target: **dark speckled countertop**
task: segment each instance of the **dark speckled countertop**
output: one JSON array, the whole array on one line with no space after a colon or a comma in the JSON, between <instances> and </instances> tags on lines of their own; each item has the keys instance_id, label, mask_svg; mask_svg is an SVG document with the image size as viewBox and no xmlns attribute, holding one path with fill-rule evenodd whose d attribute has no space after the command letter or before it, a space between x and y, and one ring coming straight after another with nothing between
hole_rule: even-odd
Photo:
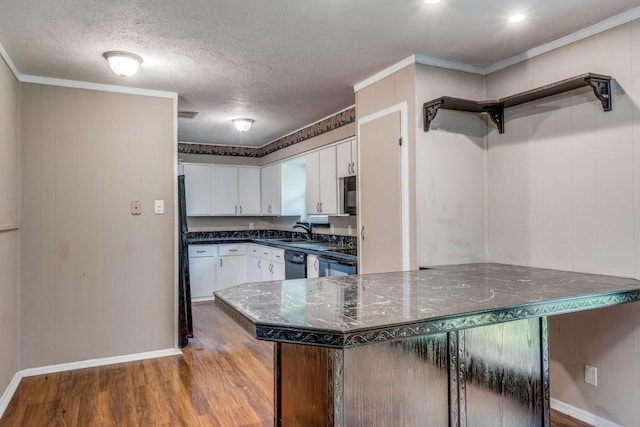
<instances>
[{"instance_id":1,"label":"dark speckled countertop","mask_svg":"<svg viewBox=\"0 0 640 427\"><path fill-rule=\"evenodd\" d=\"M399 339L515 320L591 309L640 300L640 282L633 279L554 270L496 264L467 264L432 268L428 270L243 284L215 293L216 304L249 332L258 339L342 348L375 342Z\"/></svg>"}]
</instances>

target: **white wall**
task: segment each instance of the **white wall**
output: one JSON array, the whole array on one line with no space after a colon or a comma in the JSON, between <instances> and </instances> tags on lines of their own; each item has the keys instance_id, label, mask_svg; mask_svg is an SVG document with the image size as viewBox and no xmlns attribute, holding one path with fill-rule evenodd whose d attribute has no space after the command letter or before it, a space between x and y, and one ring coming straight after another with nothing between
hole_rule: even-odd
<instances>
[{"instance_id":1,"label":"white wall","mask_svg":"<svg viewBox=\"0 0 640 427\"><path fill-rule=\"evenodd\" d=\"M604 112L589 87L506 110L506 133L500 136L492 124L488 124L488 261L640 278L640 22L636 21L535 58L488 76L486 80L487 99L493 99L587 72L612 75L614 80L613 112ZM614 308L551 318L551 392L555 398L626 426L640 426L640 307L639 303ZM584 383L584 363L597 366L599 376L597 389Z\"/></svg>"},{"instance_id":2,"label":"white wall","mask_svg":"<svg viewBox=\"0 0 640 427\"><path fill-rule=\"evenodd\" d=\"M0 58L0 398L18 369L19 323L18 309L19 305L19 230L13 229L19 226L19 165L18 110L19 84L3 60Z\"/></svg>"},{"instance_id":3,"label":"white wall","mask_svg":"<svg viewBox=\"0 0 640 427\"><path fill-rule=\"evenodd\" d=\"M423 65L416 65L416 105L421 108L416 108L416 176L417 218L419 254L419 266L424 267L436 265L485 261L485 169L486 135L485 119L479 115L445 110L439 110L428 132L423 131L422 103L444 95L470 99L484 99L484 85L482 76Z\"/></svg>"}]
</instances>

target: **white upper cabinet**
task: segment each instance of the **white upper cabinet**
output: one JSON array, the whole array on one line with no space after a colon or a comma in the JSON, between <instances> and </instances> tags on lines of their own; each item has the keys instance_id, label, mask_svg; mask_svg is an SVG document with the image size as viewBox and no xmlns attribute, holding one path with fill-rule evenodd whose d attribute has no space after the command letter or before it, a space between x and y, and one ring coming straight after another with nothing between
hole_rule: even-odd
<instances>
[{"instance_id":1,"label":"white upper cabinet","mask_svg":"<svg viewBox=\"0 0 640 427\"><path fill-rule=\"evenodd\" d=\"M357 173L357 141L354 139L337 145L337 174L338 178L342 178L350 176L355 176Z\"/></svg>"},{"instance_id":2,"label":"white upper cabinet","mask_svg":"<svg viewBox=\"0 0 640 427\"><path fill-rule=\"evenodd\" d=\"M211 215L212 211L212 169L211 165L189 164L184 164L185 186L185 194L187 215L191 216L202 215Z\"/></svg>"},{"instance_id":3,"label":"white upper cabinet","mask_svg":"<svg viewBox=\"0 0 640 427\"><path fill-rule=\"evenodd\" d=\"M306 156L306 201L307 213L312 214L323 214L330 215L338 213L336 159L336 147L334 146L311 153Z\"/></svg>"},{"instance_id":4,"label":"white upper cabinet","mask_svg":"<svg viewBox=\"0 0 640 427\"><path fill-rule=\"evenodd\" d=\"M228 166L214 166L213 178L214 200L214 208L213 213L216 215L255 215L260 213L260 170L256 168Z\"/></svg>"},{"instance_id":5,"label":"white upper cabinet","mask_svg":"<svg viewBox=\"0 0 640 427\"><path fill-rule=\"evenodd\" d=\"M245 215L259 215L261 211L261 181L260 168L238 167L238 201L240 214Z\"/></svg>"},{"instance_id":6,"label":"white upper cabinet","mask_svg":"<svg viewBox=\"0 0 640 427\"><path fill-rule=\"evenodd\" d=\"M215 166L213 174L214 201L214 215L234 215L239 214L238 207L238 172L237 167L229 166Z\"/></svg>"},{"instance_id":7,"label":"white upper cabinet","mask_svg":"<svg viewBox=\"0 0 640 427\"><path fill-rule=\"evenodd\" d=\"M280 215L281 211L281 163L272 165L261 168L261 196L262 200L260 212L264 215Z\"/></svg>"}]
</instances>

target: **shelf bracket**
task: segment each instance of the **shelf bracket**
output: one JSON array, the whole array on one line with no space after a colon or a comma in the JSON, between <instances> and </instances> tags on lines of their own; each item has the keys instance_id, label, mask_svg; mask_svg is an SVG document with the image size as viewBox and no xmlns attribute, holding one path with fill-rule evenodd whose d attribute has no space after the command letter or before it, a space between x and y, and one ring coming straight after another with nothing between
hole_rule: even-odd
<instances>
[{"instance_id":1,"label":"shelf bracket","mask_svg":"<svg viewBox=\"0 0 640 427\"><path fill-rule=\"evenodd\" d=\"M441 101L438 102L424 105L424 131L427 132L429 131L430 124L437 114L438 110L442 103Z\"/></svg>"},{"instance_id":2,"label":"shelf bracket","mask_svg":"<svg viewBox=\"0 0 640 427\"><path fill-rule=\"evenodd\" d=\"M611 84L610 80L596 78L594 77L590 77L585 79L585 80L593 90L596 97L601 101L602 107L604 111L612 111L611 98Z\"/></svg>"},{"instance_id":3,"label":"shelf bracket","mask_svg":"<svg viewBox=\"0 0 640 427\"><path fill-rule=\"evenodd\" d=\"M485 110L492 122L496 125L498 129L500 134L503 134L505 130L504 127L504 106L496 106L494 107L486 107Z\"/></svg>"}]
</instances>

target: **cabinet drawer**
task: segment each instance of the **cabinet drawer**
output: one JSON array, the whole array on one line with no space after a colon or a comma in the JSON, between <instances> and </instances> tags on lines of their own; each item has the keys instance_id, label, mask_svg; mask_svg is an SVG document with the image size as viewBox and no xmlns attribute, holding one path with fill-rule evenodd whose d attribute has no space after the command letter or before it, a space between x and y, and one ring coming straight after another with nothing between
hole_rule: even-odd
<instances>
[{"instance_id":1,"label":"cabinet drawer","mask_svg":"<svg viewBox=\"0 0 640 427\"><path fill-rule=\"evenodd\" d=\"M240 255L247 255L247 244L220 244L218 248L218 252L219 256Z\"/></svg>"},{"instance_id":2,"label":"cabinet drawer","mask_svg":"<svg viewBox=\"0 0 640 427\"><path fill-rule=\"evenodd\" d=\"M217 245L190 245L188 248L189 258L212 257L216 257L218 253Z\"/></svg>"},{"instance_id":3,"label":"cabinet drawer","mask_svg":"<svg viewBox=\"0 0 640 427\"><path fill-rule=\"evenodd\" d=\"M285 262L284 255L284 250L282 249L272 249L272 259L274 262L283 263Z\"/></svg>"},{"instance_id":4,"label":"cabinet drawer","mask_svg":"<svg viewBox=\"0 0 640 427\"><path fill-rule=\"evenodd\" d=\"M270 260L272 256L272 249L271 247L263 246L259 246L258 249L259 249L258 256L261 258L269 259Z\"/></svg>"}]
</instances>

